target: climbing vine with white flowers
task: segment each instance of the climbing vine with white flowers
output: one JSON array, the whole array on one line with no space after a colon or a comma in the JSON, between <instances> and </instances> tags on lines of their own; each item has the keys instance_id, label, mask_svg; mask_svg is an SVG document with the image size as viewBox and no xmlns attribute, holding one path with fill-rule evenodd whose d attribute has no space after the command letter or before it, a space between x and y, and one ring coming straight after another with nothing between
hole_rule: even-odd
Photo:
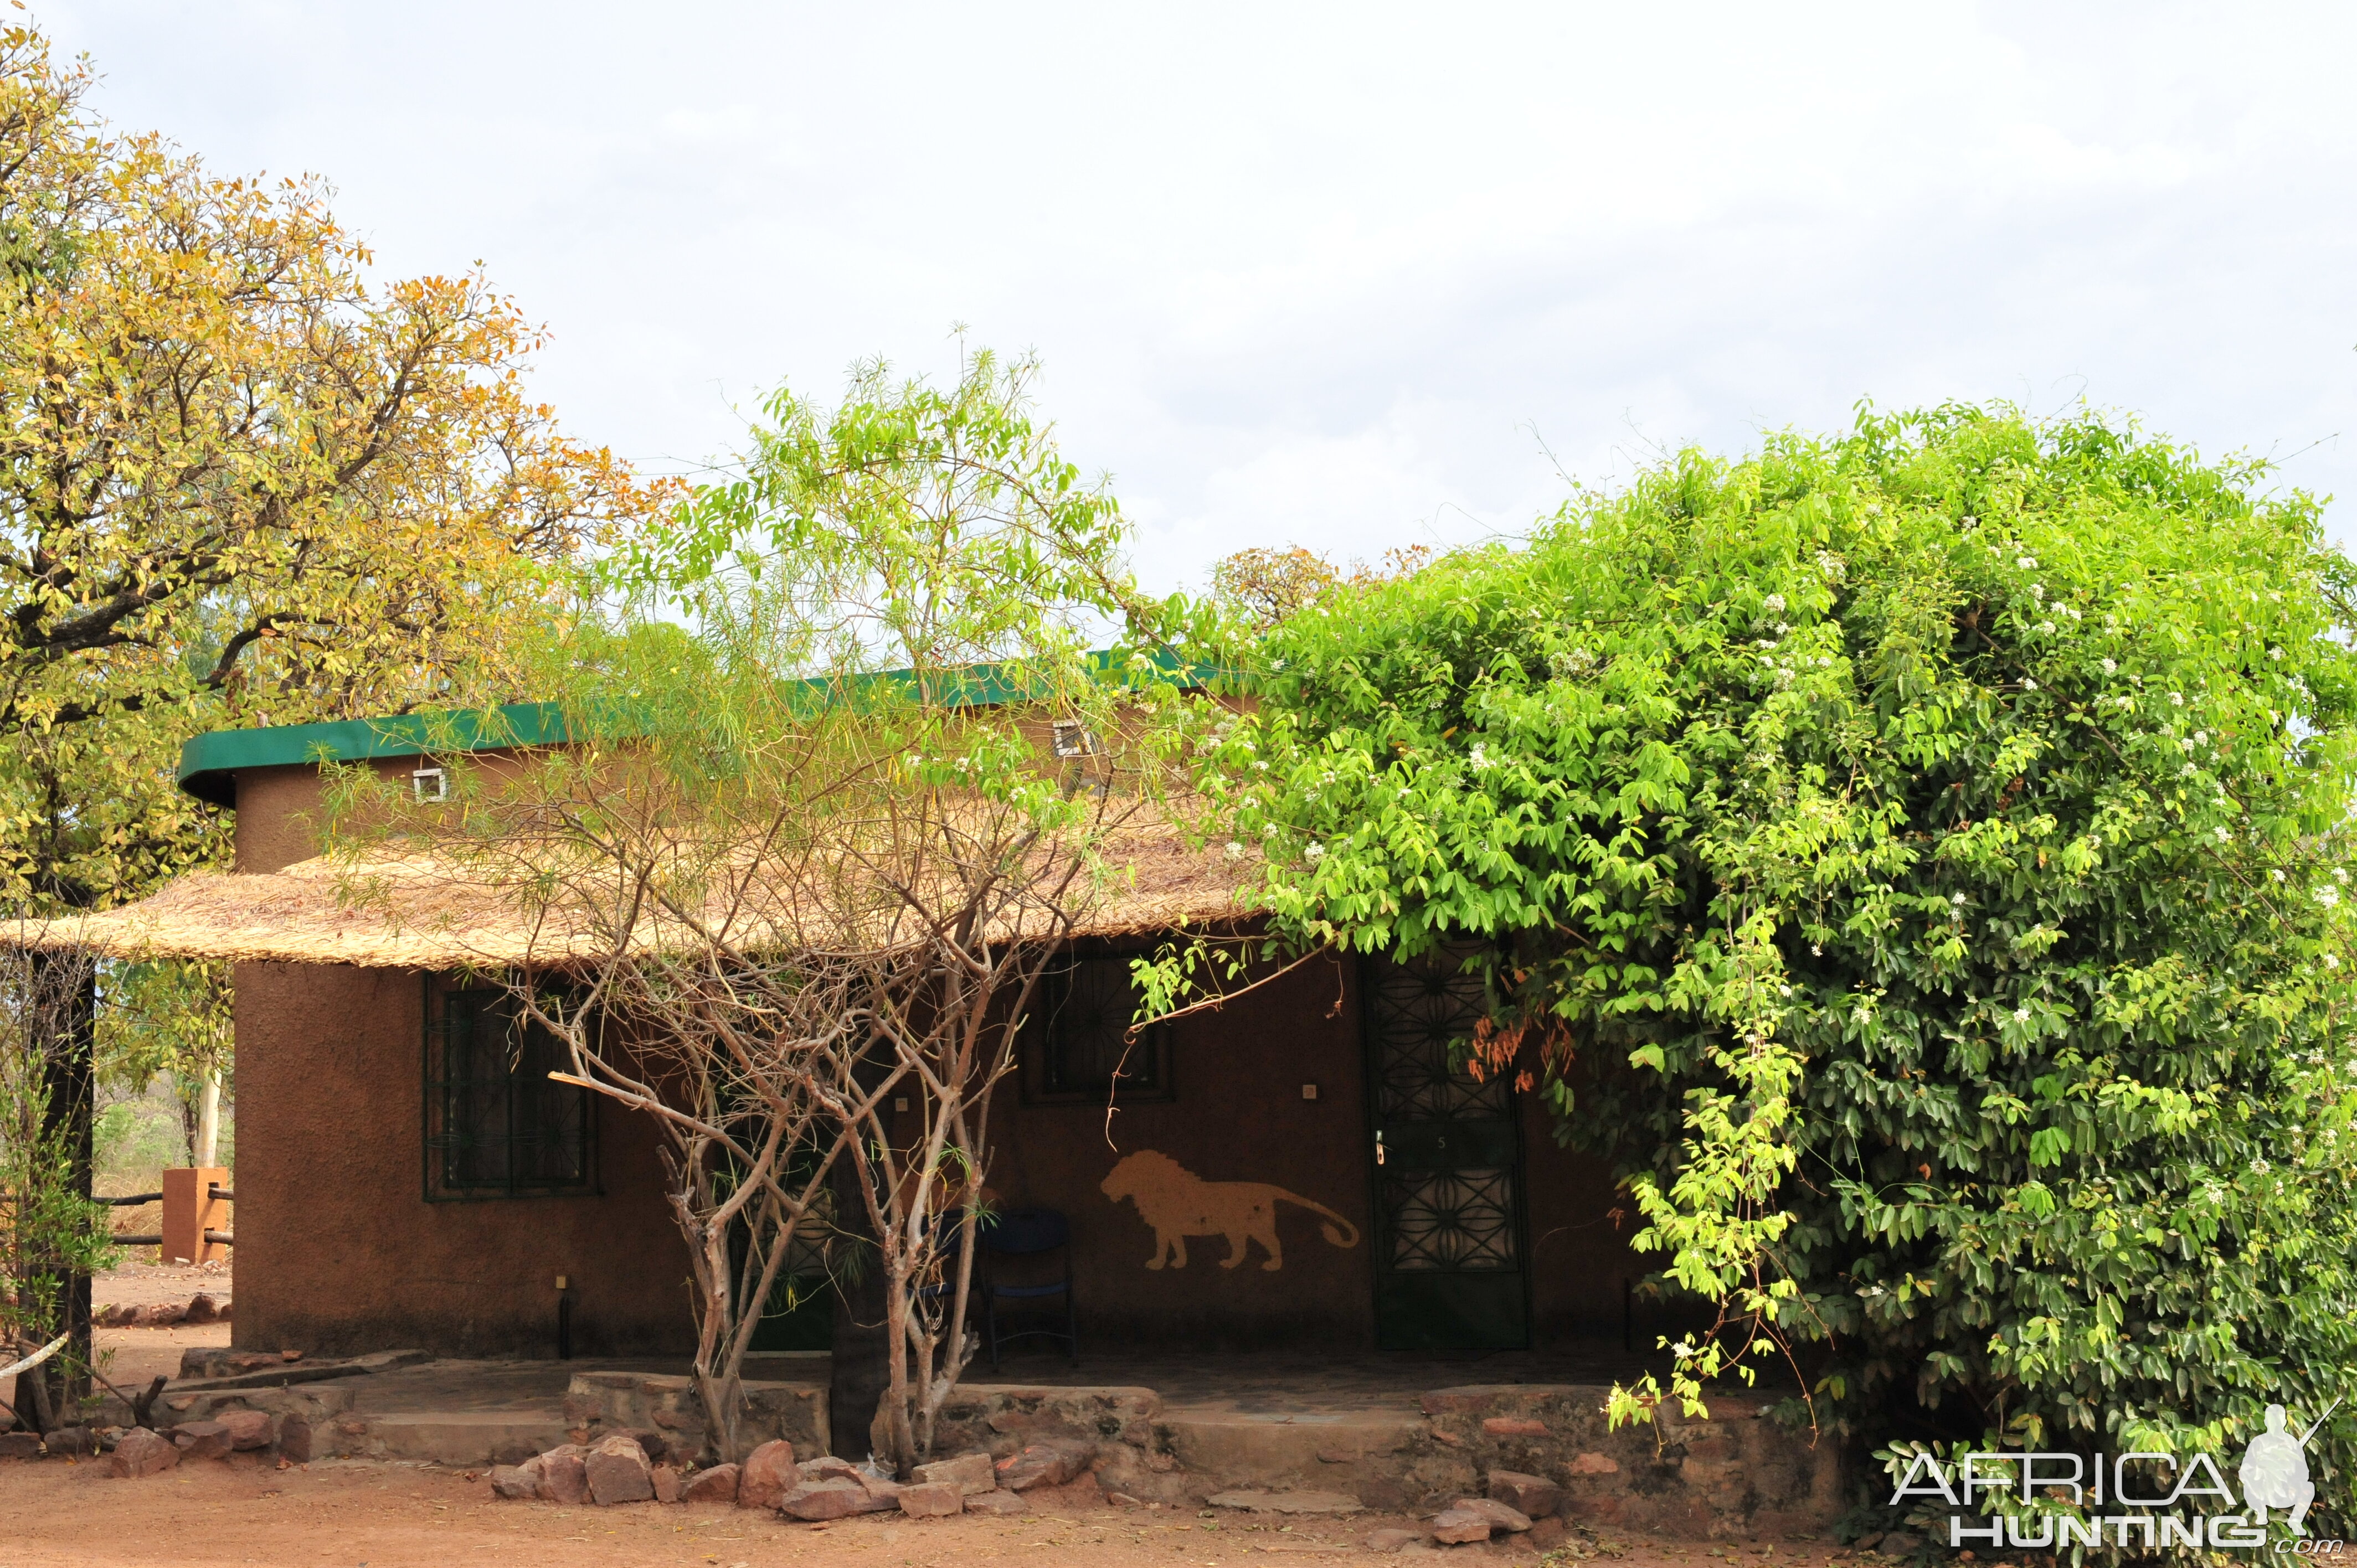
<instances>
[{"instance_id":1,"label":"climbing vine with white flowers","mask_svg":"<svg viewBox=\"0 0 2357 1568\"><path fill-rule=\"evenodd\" d=\"M2319 506L2250 463L2213 462L2093 413L2041 422L2004 407L1953 406L1860 420L1838 438L1779 435L1739 462L1684 452L1611 494L1581 492L1524 541L1453 553L1399 581L1328 592L1260 638L1250 657L1262 703L1228 732L1206 775L1229 837L1266 853L1265 906L1283 941L1402 955L1472 939L1489 972L1492 1015L1465 1052L1550 1102L1563 1139L1614 1159L1659 1288L1717 1305L1716 1328L1662 1346L1659 1371L1616 1391L1622 1419L1757 1371L1792 1394L1786 1412L1852 1438L2216 1449L2276 1402L2318 1415L2357 1354L2348 874L2357 626L2351 563L2324 541ZM2326 1496L2346 1518L2357 1423L2343 1407L2311 1444Z\"/></svg>"}]
</instances>

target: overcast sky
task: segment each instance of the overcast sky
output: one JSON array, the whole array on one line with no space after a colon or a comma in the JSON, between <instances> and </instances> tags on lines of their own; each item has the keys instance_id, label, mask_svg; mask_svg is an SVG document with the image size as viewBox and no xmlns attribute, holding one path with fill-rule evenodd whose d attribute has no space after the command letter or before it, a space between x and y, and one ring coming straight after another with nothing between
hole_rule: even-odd
<instances>
[{"instance_id":1,"label":"overcast sky","mask_svg":"<svg viewBox=\"0 0 2357 1568\"><path fill-rule=\"evenodd\" d=\"M323 173L388 273L485 268L554 334L535 380L573 431L652 467L683 472L731 447L744 410L780 379L831 395L852 359L879 352L910 371L953 367L949 328L1045 360L1044 403L1071 458L1113 472L1157 588L1199 583L1218 556L1248 544L1301 542L1342 557L1523 530L1565 492L1554 467L1603 483L1653 449L1692 442L1738 451L1770 428L1840 426L1855 403L2007 398L2049 412L2084 396L2211 450L2276 453L2289 484L2357 496L2355 7L2104 5L1125 5L673 4L36 0L35 19L103 72L98 106L122 128L163 130L225 172Z\"/></svg>"}]
</instances>

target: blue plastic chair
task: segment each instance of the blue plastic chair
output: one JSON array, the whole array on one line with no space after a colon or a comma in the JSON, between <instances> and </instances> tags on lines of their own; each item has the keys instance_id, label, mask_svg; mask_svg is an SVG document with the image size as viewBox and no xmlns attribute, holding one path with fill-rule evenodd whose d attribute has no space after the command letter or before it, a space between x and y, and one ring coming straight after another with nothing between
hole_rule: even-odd
<instances>
[{"instance_id":1,"label":"blue plastic chair","mask_svg":"<svg viewBox=\"0 0 2357 1568\"><path fill-rule=\"evenodd\" d=\"M999 1369L1001 1344L1039 1337L1063 1343L1072 1365L1077 1366L1076 1316L1068 1219L1054 1209L1034 1208L1007 1210L989 1219L979 1232L990 1275L984 1292L985 1328L992 1369ZM1060 1251L1063 1251L1063 1277L1059 1283L1010 1284L999 1281L996 1259L1038 1256ZM1052 1327L1052 1308L1045 1313L1043 1326L1002 1332L998 1309L1000 1302L1044 1302L1060 1294L1063 1298L1062 1328Z\"/></svg>"}]
</instances>

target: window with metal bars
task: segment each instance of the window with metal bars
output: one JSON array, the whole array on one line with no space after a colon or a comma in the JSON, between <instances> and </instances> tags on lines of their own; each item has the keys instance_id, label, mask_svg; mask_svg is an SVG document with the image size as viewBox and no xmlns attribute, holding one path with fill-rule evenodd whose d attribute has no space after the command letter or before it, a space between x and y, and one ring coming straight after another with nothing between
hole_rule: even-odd
<instances>
[{"instance_id":1,"label":"window with metal bars","mask_svg":"<svg viewBox=\"0 0 2357 1568\"><path fill-rule=\"evenodd\" d=\"M1042 975L1022 1040L1024 1098L1035 1103L1096 1103L1174 1099L1170 1025L1150 1025L1129 1036L1138 1001L1126 953L1098 956L1067 955Z\"/></svg>"},{"instance_id":2,"label":"window with metal bars","mask_svg":"<svg viewBox=\"0 0 2357 1568\"><path fill-rule=\"evenodd\" d=\"M428 977L425 994L425 1192L429 1202L596 1192L595 1111L592 1090L551 1081L546 1074L571 1066L565 1047L552 1033L522 1020L515 998L503 988L450 986Z\"/></svg>"}]
</instances>

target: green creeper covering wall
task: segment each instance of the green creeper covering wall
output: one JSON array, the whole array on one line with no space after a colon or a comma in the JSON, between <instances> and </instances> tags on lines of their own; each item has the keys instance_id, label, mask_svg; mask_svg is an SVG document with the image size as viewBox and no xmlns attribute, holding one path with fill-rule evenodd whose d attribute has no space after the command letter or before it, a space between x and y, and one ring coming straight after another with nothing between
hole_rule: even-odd
<instances>
[{"instance_id":1,"label":"green creeper covering wall","mask_svg":"<svg viewBox=\"0 0 2357 1568\"><path fill-rule=\"evenodd\" d=\"M2246 1436L2269 1402L2313 1420L2357 1359L2347 1238L2356 1233L2348 833L2357 622L2351 563L2323 541L2319 506L2245 460L2214 461L2093 413L2041 422L2004 407L1950 406L1890 416L1867 409L1843 436L1776 435L1740 462L1683 452L1614 493L1580 492L1522 543L1461 552L1404 580L1321 598L1258 645L1259 714L1234 725L1211 774L1235 837L1266 848L1274 921L1297 942L1409 956L1467 937L1482 944L1491 1012L1466 1049L1551 1099L1562 1138L1613 1156L1668 1279L1722 1305L1717 1334L1668 1348L1672 1387L1790 1353L1817 1421L1876 1440L2186 1452ZM2347 1516L2357 1422L2338 1413L2311 1446L2330 1509ZM1620 1412L1641 1415L1660 1391L1650 1380L1622 1392Z\"/></svg>"}]
</instances>

